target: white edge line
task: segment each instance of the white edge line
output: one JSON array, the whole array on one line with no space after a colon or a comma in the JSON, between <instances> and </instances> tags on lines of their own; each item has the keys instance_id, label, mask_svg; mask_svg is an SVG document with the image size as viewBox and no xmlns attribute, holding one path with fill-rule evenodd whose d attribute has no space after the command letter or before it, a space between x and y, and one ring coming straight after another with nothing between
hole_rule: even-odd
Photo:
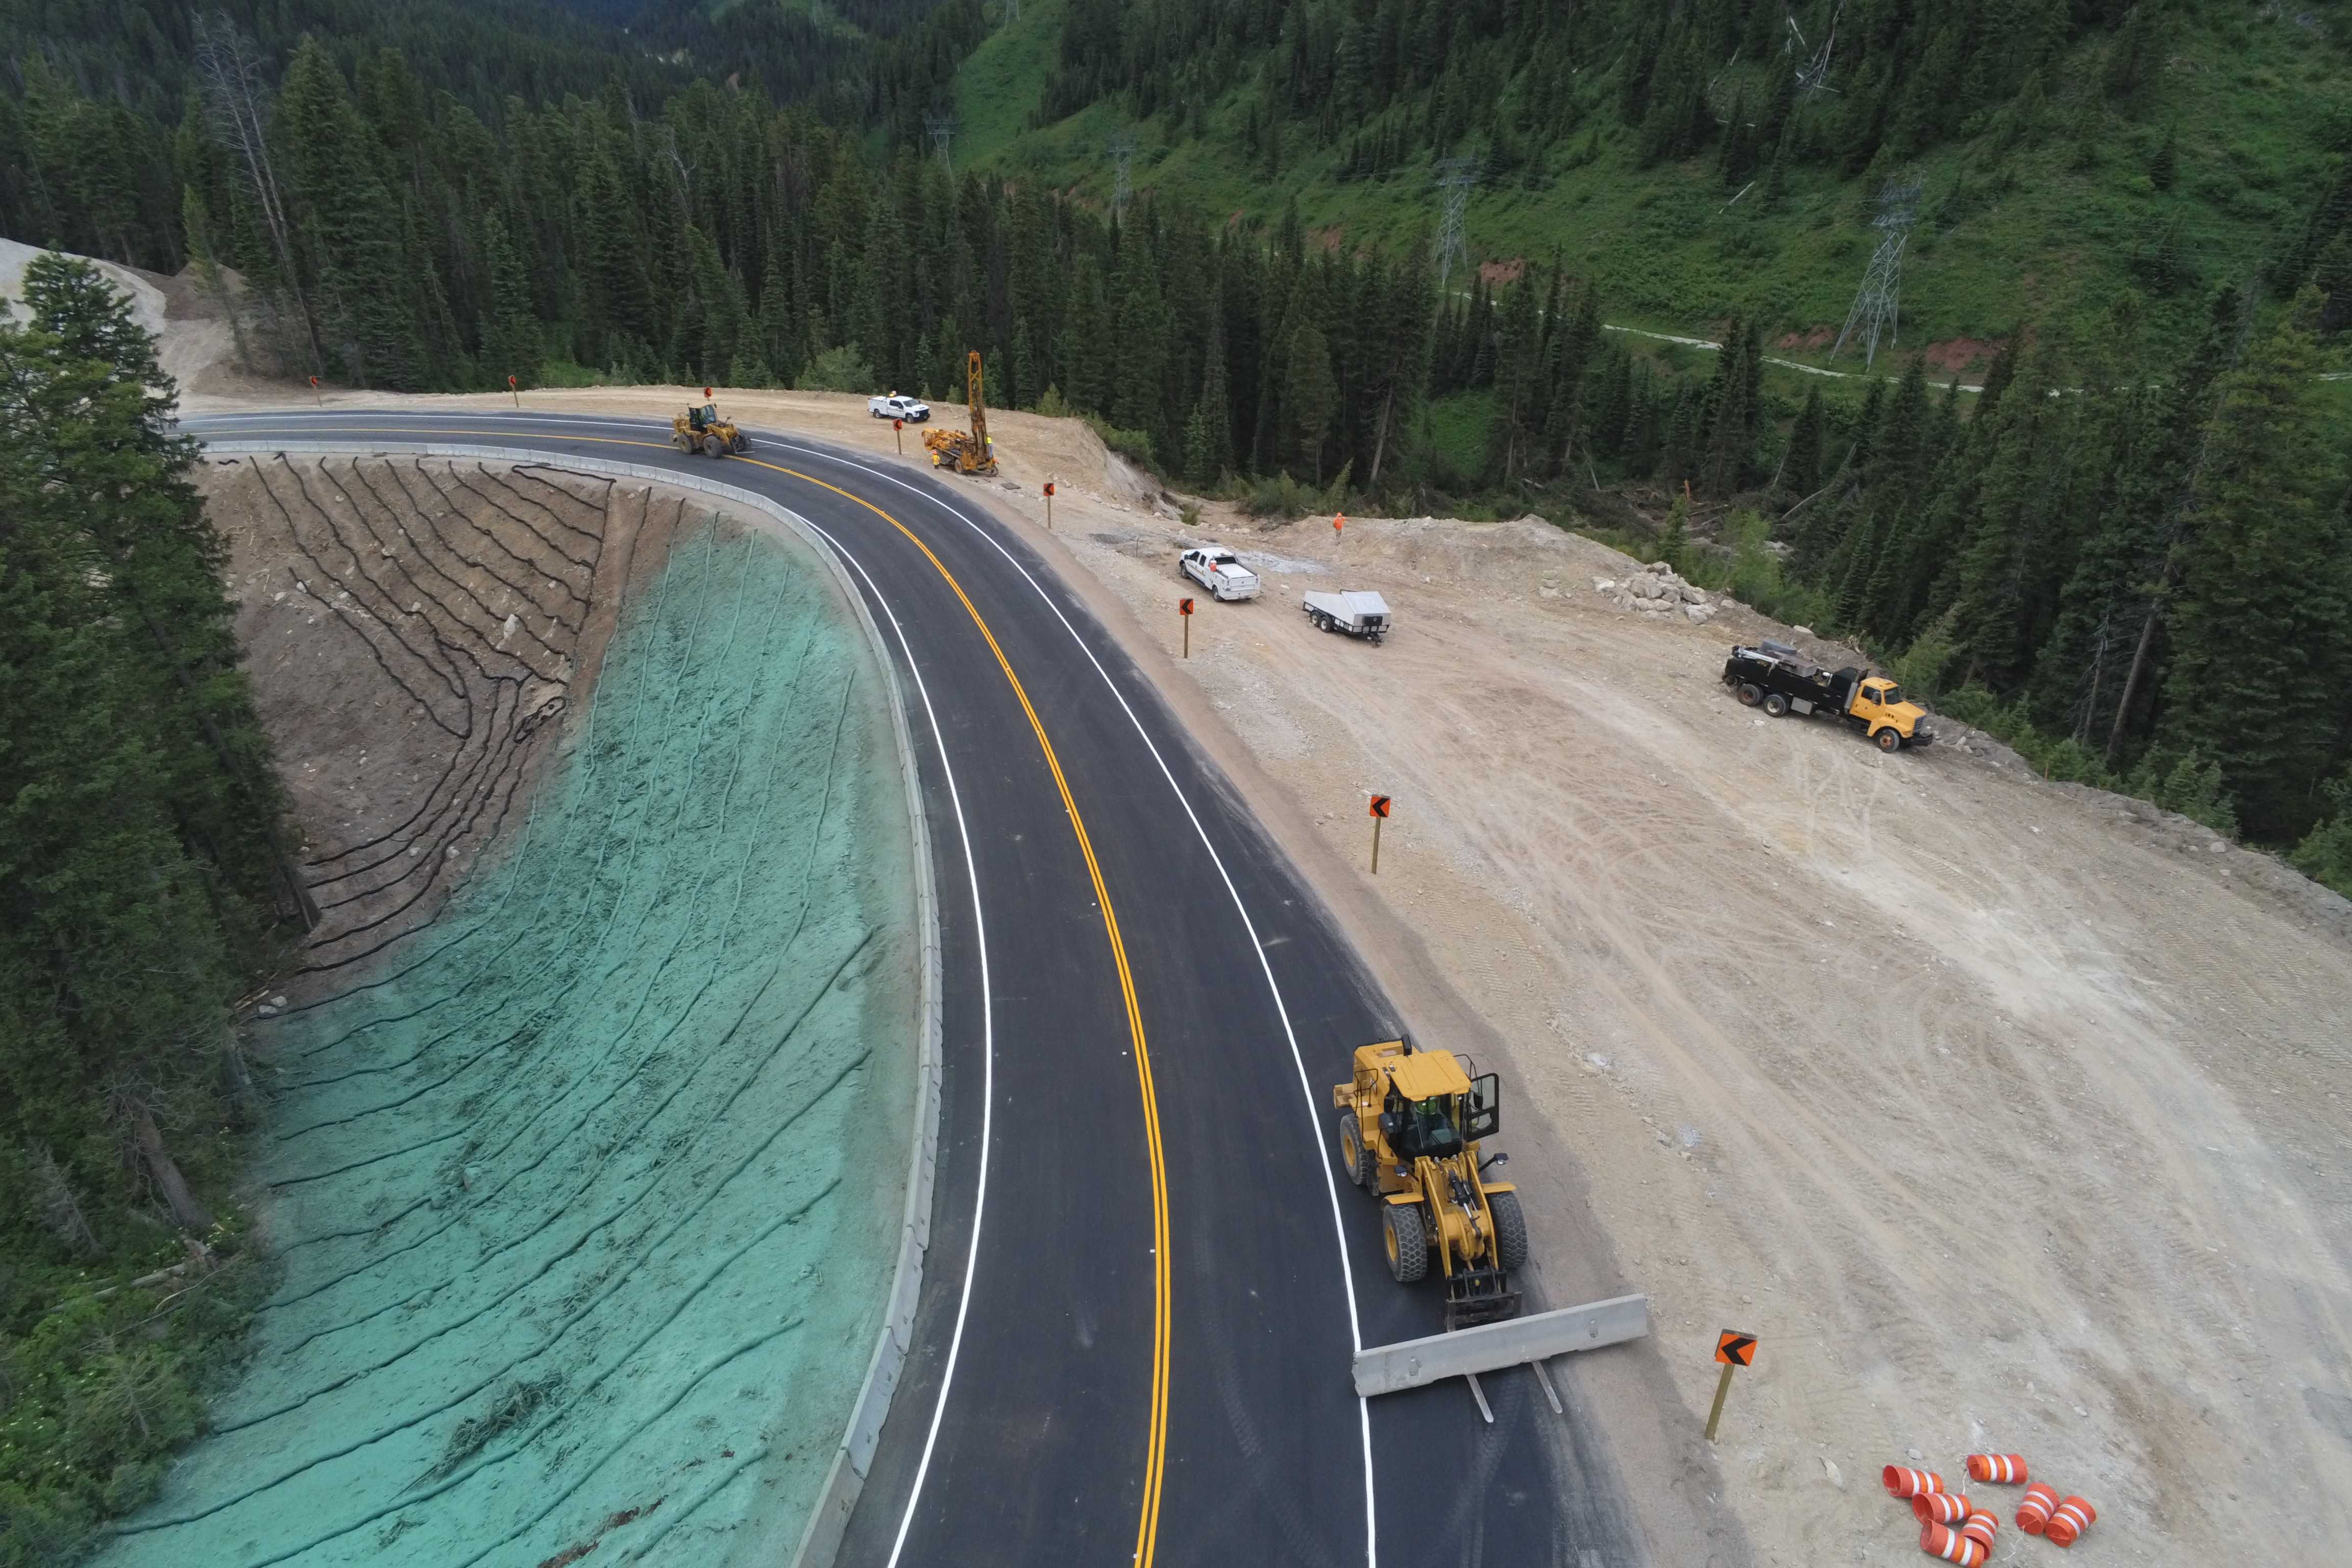
<instances>
[{"instance_id":1,"label":"white edge line","mask_svg":"<svg viewBox=\"0 0 2352 1568\"><path fill-rule=\"evenodd\" d=\"M1287 1010L1264 945L1231 876L1188 797L1123 693L1050 595L1001 542L950 500L920 489L880 468L816 448L779 441L775 445L862 470L940 505L996 550L1032 586L1079 647L1135 728L1194 828L1225 887L1254 946L1288 1043L1307 1107L1312 1148L1325 1178L1342 1272L1353 1349L1360 1353L1363 1346L1347 1239L1331 1161L1324 1151L1321 1113ZM1368 1565L1377 1565L1375 1490L1368 1397L1358 1395L1363 1460Z\"/></svg>"},{"instance_id":2,"label":"white edge line","mask_svg":"<svg viewBox=\"0 0 2352 1568\"><path fill-rule=\"evenodd\" d=\"M829 1568L838 1551L912 1341L911 1321L920 1286L939 1131L940 1051L940 950L928 831L897 678L864 599L840 567L844 561L865 581L899 642L931 729L962 847L972 897L982 1005L982 1102L980 1162L965 1270L940 1387L888 1563L897 1564L921 1495L958 1361L976 1272L992 1144L993 1045L992 1011L983 913L971 838L936 712L900 621L862 563L818 525L767 497L673 470L562 453L438 443L365 443L371 454L391 447L422 455L517 459L630 478L715 494L771 514L819 539L883 658L902 752L920 869L917 900L926 911L924 1034L919 1066L920 1100L899 1257L883 1326L842 1440L793 1556L790 1568ZM266 456L275 453L343 454L353 450L347 443L255 440L205 441L207 451Z\"/></svg>"}]
</instances>

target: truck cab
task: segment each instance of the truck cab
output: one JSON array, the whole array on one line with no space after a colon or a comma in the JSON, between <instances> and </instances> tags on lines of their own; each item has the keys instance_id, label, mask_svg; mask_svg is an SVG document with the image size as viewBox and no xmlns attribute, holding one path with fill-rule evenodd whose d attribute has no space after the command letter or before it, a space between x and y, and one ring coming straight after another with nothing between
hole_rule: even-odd
<instances>
[{"instance_id":1,"label":"truck cab","mask_svg":"<svg viewBox=\"0 0 2352 1568\"><path fill-rule=\"evenodd\" d=\"M1906 745L1931 744L1932 735L1919 727L1927 710L1906 700L1898 684L1885 677L1867 677L1857 680L1845 707L1846 717L1884 750L1891 752Z\"/></svg>"}]
</instances>

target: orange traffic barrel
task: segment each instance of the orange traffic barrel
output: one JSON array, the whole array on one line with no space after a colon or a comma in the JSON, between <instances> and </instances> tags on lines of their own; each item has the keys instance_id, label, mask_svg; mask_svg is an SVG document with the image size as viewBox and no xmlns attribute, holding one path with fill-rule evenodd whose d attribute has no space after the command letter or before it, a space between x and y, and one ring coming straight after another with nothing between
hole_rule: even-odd
<instances>
[{"instance_id":1,"label":"orange traffic barrel","mask_svg":"<svg viewBox=\"0 0 2352 1568\"><path fill-rule=\"evenodd\" d=\"M2030 1479L2026 1460L2020 1455L1979 1455L1968 1456L1966 1461L1967 1471L1972 1480L2002 1484L2025 1484Z\"/></svg>"},{"instance_id":2,"label":"orange traffic barrel","mask_svg":"<svg viewBox=\"0 0 2352 1568\"><path fill-rule=\"evenodd\" d=\"M2063 1548L2071 1546L2083 1531L2088 1529L2096 1517L2096 1510L2087 1500L2076 1496L2070 1496L2062 1500L2052 1513L2045 1528L2046 1538L2053 1543Z\"/></svg>"},{"instance_id":3,"label":"orange traffic barrel","mask_svg":"<svg viewBox=\"0 0 2352 1568\"><path fill-rule=\"evenodd\" d=\"M1889 1465L1884 1468L1882 1476L1883 1483L1890 1495L1898 1499L1910 1499L1924 1493L1942 1492L1945 1489L1942 1478L1935 1473Z\"/></svg>"},{"instance_id":4,"label":"orange traffic barrel","mask_svg":"<svg viewBox=\"0 0 2352 1568\"><path fill-rule=\"evenodd\" d=\"M1998 1518L1990 1511L1977 1510L1960 1526L1960 1533L1984 1546L1989 1553L1992 1548L1998 1530Z\"/></svg>"},{"instance_id":5,"label":"orange traffic barrel","mask_svg":"<svg viewBox=\"0 0 2352 1568\"><path fill-rule=\"evenodd\" d=\"M2030 1535L2041 1535L2059 1503L2058 1494L2045 1484L2037 1482L2029 1485L2020 1502L2015 1521L2022 1531Z\"/></svg>"},{"instance_id":6,"label":"orange traffic barrel","mask_svg":"<svg viewBox=\"0 0 2352 1568\"><path fill-rule=\"evenodd\" d=\"M1941 1561L1962 1565L1966 1568L1979 1568L1988 1561L1989 1549L1979 1542L1940 1524L1930 1523L1924 1527L1919 1547L1925 1554Z\"/></svg>"},{"instance_id":7,"label":"orange traffic barrel","mask_svg":"<svg viewBox=\"0 0 2352 1568\"><path fill-rule=\"evenodd\" d=\"M1922 1492L1910 1499L1915 1517L1919 1522L1958 1526L1969 1517L1973 1510L1969 1499L1964 1495L1941 1492Z\"/></svg>"}]
</instances>

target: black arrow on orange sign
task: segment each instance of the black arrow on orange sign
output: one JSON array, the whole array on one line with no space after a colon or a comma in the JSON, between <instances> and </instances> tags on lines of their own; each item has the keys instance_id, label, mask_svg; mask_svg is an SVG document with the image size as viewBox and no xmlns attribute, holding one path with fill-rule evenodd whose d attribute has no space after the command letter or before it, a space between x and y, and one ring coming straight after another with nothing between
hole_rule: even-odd
<instances>
[{"instance_id":1,"label":"black arrow on orange sign","mask_svg":"<svg viewBox=\"0 0 2352 1568\"><path fill-rule=\"evenodd\" d=\"M1757 1342L1756 1336L1733 1331L1721 1331L1714 1359L1718 1363L1744 1366L1752 1365Z\"/></svg>"}]
</instances>

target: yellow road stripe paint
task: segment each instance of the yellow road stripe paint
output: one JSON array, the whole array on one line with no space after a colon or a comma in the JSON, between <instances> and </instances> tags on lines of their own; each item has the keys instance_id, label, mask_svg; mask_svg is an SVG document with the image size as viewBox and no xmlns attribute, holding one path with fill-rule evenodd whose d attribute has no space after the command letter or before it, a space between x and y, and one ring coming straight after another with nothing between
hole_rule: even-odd
<instances>
[{"instance_id":1,"label":"yellow road stripe paint","mask_svg":"<svg viewBox=\"0 0 2352 1568\"><path fill-rule=\"evenodd\" d=\"M856 494L793 468L737 455L722 461L750 463L833 492L873 512L902 534L928 559L961 602L989 647L1028 719L1067 813L1094 889L1114 958L1133 1045L1145 1124L1153 1203L1154 1313L1153 1362L1144 1492L1134 1562L1141 1568L1152 1568L1164 1472L1171 1320L1169 1207L1162 1147L1146 1036L1115 911L1087 832L1049 738L1019 679L989 626L955 576L922 540L896 517ZM388 429L338 427L328 430L235 432L237 437L275 435L340 436L353 434L440 435L481 437L484 432L399 426ZM567 441L677 449L674 443L564 435Z\"/></svg>"}]
</instances>

